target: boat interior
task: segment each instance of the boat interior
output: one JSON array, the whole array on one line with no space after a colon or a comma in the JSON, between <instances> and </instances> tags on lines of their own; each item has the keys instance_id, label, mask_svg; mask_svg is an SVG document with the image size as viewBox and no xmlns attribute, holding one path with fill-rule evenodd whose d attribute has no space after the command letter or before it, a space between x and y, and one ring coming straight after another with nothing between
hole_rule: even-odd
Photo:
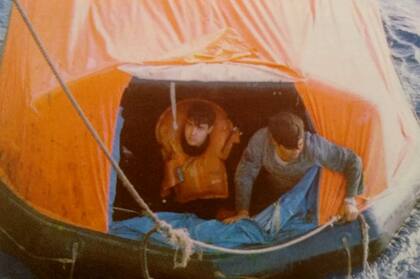
<instances>
[{"instance_id":1,"label":"boat interior","mask_svg":"<svg viewBox=\"0 0 420 279\"><path fill-rule=\"evenodd\" d=\"M226 113L235 126L239 128L242 133L240 143L234 146L226 163L230 194L226 204L233 208L234 204L233 199L234 195L233 176L237 164L243 151L254 132L265 126L269 117L280 111L293 111L304 119L307 130L314 132L313 125L297 92L293 82L246 82L238 81L234 82L218 81L214 82L194 81L175 81L176 95L176 101L194 98L209 100L219 105ZM121 105L123 109L122 116L124 120L120 138L120 165L139 193L154 211L164 210L159 193L163 170L163 163L159 146L155 138L155 126L161 114L171 105L170 94L170 86L171 80L149 80L137 78L133 78L123 95ZM118 180L114 207L138 211L138 206ZM116 210L113 217L115 221L134 217L137 213Z\"/></svg>"}]
</instances>

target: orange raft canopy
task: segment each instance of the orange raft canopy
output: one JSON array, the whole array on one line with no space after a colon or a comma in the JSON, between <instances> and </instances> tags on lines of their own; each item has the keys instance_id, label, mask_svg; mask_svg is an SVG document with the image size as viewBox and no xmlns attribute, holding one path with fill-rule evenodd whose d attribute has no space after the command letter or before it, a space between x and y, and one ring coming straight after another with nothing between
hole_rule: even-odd
<instances>
[{"instance_id":1,"label":"orange raft canopy","mask_svg":"<svg viewBox=\"0 0 420 279\"><path fill-rule=\"evenodd\" d=\"M22 4L51 57L82 107L109 148L113 143L117 112L121 97L132 76L117 69L121 64L178 67L189 64L204 63L204 65L233 63L239 65L260 67L279 76L288 76L296 80L296 87L318 132L333 142L352 148L361 156L364 164L365 190L362 198L371 199L385 190L400 187L402 180L414 178L406 175L411 162L410 156L416 153L419 136L419 127L404 96L390 57L377 2L353 0L345 1L325 0L289 1L265 0L261 1L191 0L180 1L132 0L73 1L21 0ZM0 177L12 189L43 214L80 226L100 231L107 231L110 165L66 98L17 11L13 8L0 71ZM320 183L319 212L320 223L324 223L339 210L344 193L344 179L338 174L323 170Z\"/></svg>"}]
</instances>

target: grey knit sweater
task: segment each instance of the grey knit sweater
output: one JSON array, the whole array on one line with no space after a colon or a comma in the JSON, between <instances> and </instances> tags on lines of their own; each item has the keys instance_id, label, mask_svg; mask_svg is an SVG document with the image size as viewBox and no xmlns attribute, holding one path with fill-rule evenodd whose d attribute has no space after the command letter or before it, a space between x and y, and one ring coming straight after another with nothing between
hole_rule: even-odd
<instances>
[{"instance_id":1,"label":"grey knit sweater","mask_svg":"<svg viewBox=\"0 0 420 279\"><path fill-rule=\"evenodd\" d=\"M277 156L275 150L275 146L272 141L270 133L267 128L262 128L253 135L243 153L235 174L236 200L236 210L244 209L249 210L252 190L255 181L261 169L264 168L270 176L270 180L275 182L275 186L286 191L292 188L303 176L308 169L315 165L327 168L331 170L341 172L347 180L347 186L346 197L353 197L363 192L362 164L361 160L354 152L347 148L339 146L316 134L305 132L304 147L302 152L295 161L286 163Z\"/></svg>"}]
</instances>

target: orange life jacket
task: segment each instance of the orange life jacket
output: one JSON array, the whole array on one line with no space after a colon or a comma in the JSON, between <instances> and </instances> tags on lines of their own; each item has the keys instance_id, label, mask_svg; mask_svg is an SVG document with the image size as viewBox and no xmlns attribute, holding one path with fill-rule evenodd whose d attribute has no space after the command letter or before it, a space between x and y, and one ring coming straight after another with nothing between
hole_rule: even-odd
<instances>
[{"instance_id":1,"label":"orange life jacket","mask_svg":"<svg viewBox=\"0 0 420 279\"><path fill-rule=\"evenodd\" d=\"M156 126L155 134L158 142L161 146L162 153L164 160L164 175L161 187L161 197L167 197L173 189L175 193L176 202L184 203L198 199L227 198L229 194L228 189L228 181L224 162L227 158L234 143L239 143L239 131L236 130L224 111L217 105L209 101L198 99L189 99L177 103L176 110L176 114L178 129L173 129L173 122L172 111L170 107L163 112ZM183 150L181 145L188 109L195 102L206 102L212 107L216 115L212 131L209 136L209 142L207 148L201 155L192 157L187 155Z\"/></svg>"}]
</instances>

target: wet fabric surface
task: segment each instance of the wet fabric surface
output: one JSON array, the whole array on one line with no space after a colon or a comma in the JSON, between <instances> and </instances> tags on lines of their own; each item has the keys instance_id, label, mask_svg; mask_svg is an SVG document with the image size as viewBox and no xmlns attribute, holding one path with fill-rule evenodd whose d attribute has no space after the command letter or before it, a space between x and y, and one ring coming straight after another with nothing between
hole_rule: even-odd
<instances>
[{"instance_id":1,"label":"wet fabric surface","mask_svg":"<svg viewBox=\"0 0 420 279\"><path fill-rule=\"evenodd\" d=\"M293 237L304 233L314 228L317 224L316 207L317 186L319 167L312 167L293 189L284 195L276 202L252 218L248 219L244 219L234 224L225 224L216 220L203 220L192 214L164 212L158 213L159 219L163 220L170 224L174 228L185 228L193 239L225 247L236 247L248 245L265 244L276 241L284 241ZM115 222L110 227L110 234L126 238L139 240L143 238L144 234L153 229L155 225L149 217L137 217L131 219ZM161 234L153 234L151 238L163 244L167 242Z\"/></svg>"}]
</instances>

